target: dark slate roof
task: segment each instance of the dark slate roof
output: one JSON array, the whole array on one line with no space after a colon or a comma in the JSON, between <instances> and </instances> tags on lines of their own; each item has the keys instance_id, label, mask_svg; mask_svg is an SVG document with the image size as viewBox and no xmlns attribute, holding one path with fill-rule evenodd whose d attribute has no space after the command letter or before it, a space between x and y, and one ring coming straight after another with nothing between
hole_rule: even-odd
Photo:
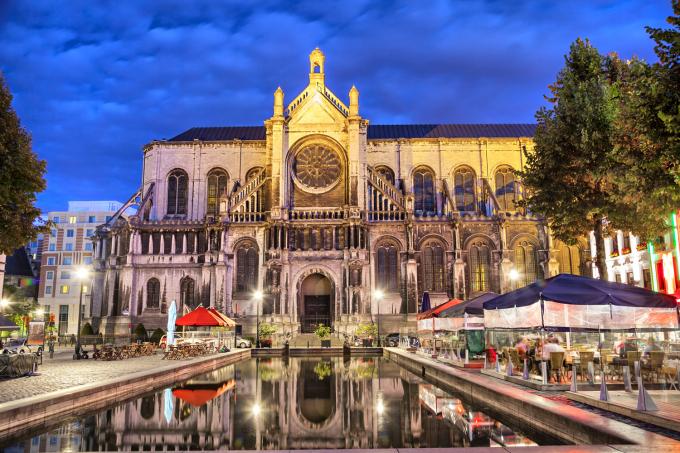
<instances>
[{"instance_id":1,"label":"dark slate roof","mask_svg":"<svg viewBox=\"0 0 680 453\"><path fill-rule=\"evenodd\" d=\"M380 139L419 138L474 138L485 137L489 138L498 137L533 137L536 126L535 124L416 124L412 125L369 125L368 132L368 140Z\"/></svg>"},{"instance_id":2,"label":"dark slate roof","mask_svg":"<svg viewBox=\"0 0 680 453\"><path fill-rule=\"evenodd\" d=\"M170 139L170 141L191 141L195 140L208 141L227 141L239 139L244 141L265 140L265 130L264 126L231 126L227 127L198 127L192 128Z\"/></svg>"},{"instance_id":3,"label":"dark slate roof","mask_svg":"<svg viewBox=\"0 0 680 453\"><path fill-rule=\"evenodd\" d=\"M7 256L6 261L5 272L7 275L22 276L34 276L34 273L30 263L28 255L24 247L16 249L13 255Z\"/></svg>"},{"instance_id":4,"label":"dark slate roof","mask_svg":"<svg viewBox=\"0 0 680 453\"><path fill-rule=\"evenodd\" d=\"M415 124L411 125L368 125L368 140L411 138L474 138L485 137L489 138L516 137L533 137L536 128L535 124ZM235 127L200 127L192 128L170 139L169 141L191 141L195 140L208 141L228 141L238 139L246 141L259 140L265 140L265 126L237 126Z\"/></svg>"}]
</instances>

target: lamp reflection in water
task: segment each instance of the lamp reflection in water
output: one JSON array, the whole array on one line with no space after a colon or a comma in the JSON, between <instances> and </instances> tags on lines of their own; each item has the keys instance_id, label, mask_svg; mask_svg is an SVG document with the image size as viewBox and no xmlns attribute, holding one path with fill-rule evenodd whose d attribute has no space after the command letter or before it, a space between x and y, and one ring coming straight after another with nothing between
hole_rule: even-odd
<instances>
[{"instance_id":1,"label":"lamp reflection in water","mask_svg":"<svg viewBox=\"0 0 680 453\"><path fill-rule=\"evenodd\" d=\"M259 416L261 411L261 407L259 403L255 403L252 408L252 413L254 417L258 417Z\"/></svg>"}]
</instances>

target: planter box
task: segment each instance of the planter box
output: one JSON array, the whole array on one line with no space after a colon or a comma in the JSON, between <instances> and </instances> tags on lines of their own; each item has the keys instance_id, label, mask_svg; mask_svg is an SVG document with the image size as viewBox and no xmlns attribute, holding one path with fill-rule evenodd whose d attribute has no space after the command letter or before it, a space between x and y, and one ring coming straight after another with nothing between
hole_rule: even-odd
<instances>
[{"instance_id":1,"label":"planter box","mask_svg":"<svg viewBox=\"0 0 680 453\"><path fill-rule=\"evenodd\" d=\"M260 342L260 346L264 348L271 348L272 346L272 339L261 339Z\"/></svg>"},{"instance_id":2,"label":"planter box","mask_svg":"<svg viewBox=\"0 0 680 453\"><path fill-rule=\"evenodd\" d=\"M332 347L331 346L331 340L321 340L321 347L328 348Z\"/></svg>"},{"instance_id":3,"label":"planter box","mask_svg":"<svg viewBox=\"0 0 680 453\"><path fill-rule=\"evenodd\" d=\"M371 347L373 342L372 340L368 339L363 339L362 343L364 347Z\"/></svg>"}]
</instances>

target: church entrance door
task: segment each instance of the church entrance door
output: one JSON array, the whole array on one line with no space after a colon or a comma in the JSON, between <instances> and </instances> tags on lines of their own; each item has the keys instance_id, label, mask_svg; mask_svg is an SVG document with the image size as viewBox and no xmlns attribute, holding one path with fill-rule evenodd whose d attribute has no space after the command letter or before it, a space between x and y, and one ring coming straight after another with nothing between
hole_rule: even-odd
<instances>
[{"instance_id":1,"label":"church entrance door","mask_svg":"<svg viewBox=\"0 0 680 453\"><path fill-rule=\"evenodd\" d=\"M301 286L302 306L300 312L300 319L301 329L303 333L312 333L318 324L323 324L327 326L332 326L331 294L332 286L328 278L321 274L312 274L305 278Z\"/></svg>"}]
</instances>

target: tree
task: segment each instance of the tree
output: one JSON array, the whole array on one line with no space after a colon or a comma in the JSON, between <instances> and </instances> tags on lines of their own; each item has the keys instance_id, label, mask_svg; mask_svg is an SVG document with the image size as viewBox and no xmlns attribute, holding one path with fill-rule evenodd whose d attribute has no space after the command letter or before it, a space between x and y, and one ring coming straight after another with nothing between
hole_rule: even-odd
<instances>
[{"instance_id":1,"label":"tree","mask_svg":"<svg viewBox=\"0 0 680 453\"><path fill-rule=\"evenodd\" d=\"M36 200L36 193L43 191L47 185L43 177L45 170L45 162L38 159L31 147L31 138L27 131L22 128L19 119L11 105L12 96L1 74L0 75L0 253L8 254L18 247L35 239L38 233L47 231L47 225L39 220L40 211L34 204Z\"/></svg>"},{"instance_id":2,"label":"tree","mask_svg":"<svg viewBox=\"0 0 680 453\"><path fill-rule=\"evenodd\" d=\"M586 40L577 39L570 47L569 54L565 56L565 66L558 74L556 82L549 87L551 94L545 98L552 105L538 109L536 114L537 124L533 152L527 149L525 169L518 173L526 189L525 197L520 203L531 211L546 218L554 237L568 244L574 244L577 239L594 231L596 246L595 262L601 278L607 278L604 251L604 236L625 210L613 190L611 171L615 164L613 157L612 129L617 107L615 82L618 75L618 59L612 56L604 57Z\"/></svg>"},{"instance_id":3,"label":"tree","mask_svg":"<svg viewBox=\"0 0 680 453\"><path fill-rule=\"evenodd\" d=\"M629 206L629 218L636 219L629 229L643 239L651 240L664 234L668 227L668 214L674 211L680 204L680 2L674 1L675 15L667 20L676 28L667 30L646 27L656 44L655 50L659 61L651 66L640 60L634 59L621 66L621 76L617 84L619 95L619 105L614 131L616 169L614 173L616 187L623 202Z\"/></svg>"}]
</instances>

